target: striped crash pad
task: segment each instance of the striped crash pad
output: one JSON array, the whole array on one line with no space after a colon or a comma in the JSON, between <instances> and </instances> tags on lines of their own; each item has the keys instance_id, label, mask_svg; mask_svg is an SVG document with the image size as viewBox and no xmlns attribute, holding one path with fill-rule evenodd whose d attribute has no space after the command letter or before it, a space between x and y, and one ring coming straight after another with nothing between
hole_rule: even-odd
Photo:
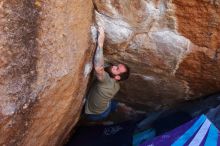
<instances>
[{"instance_id":1,"label":"striped crash pad","mask_svg":"<svg viewBox=\"0 0 220 146\"><path fill-rule=\"evenodd\" d=\"M150 141L146 141L139 145L140 146L220 146L220 133L219 131L205 115L201 115L201 116L194 119L178 127L171 131L167 132L160 136L156 137Z\"/></svg>"}]
</instances>

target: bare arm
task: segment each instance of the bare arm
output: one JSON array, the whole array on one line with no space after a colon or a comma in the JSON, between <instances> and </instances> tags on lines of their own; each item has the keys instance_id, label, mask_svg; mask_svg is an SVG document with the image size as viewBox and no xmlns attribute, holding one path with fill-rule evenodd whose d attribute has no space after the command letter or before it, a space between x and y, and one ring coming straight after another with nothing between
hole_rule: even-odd
<instances>
[{"instance_id":1,"label":"bare arm","mask_svg":"<svg viewBox=\"0 0 220 146\"><path fill-rule=\"evenodd\" d=\"M98 43L95 54L94 61L94 65L97 78L101 81L102 79L103 81L104 75L104 63L103 50L104 36L105 38L104 29L101 27L99 27L99 30Z\"/></svg>"}]
</instances>

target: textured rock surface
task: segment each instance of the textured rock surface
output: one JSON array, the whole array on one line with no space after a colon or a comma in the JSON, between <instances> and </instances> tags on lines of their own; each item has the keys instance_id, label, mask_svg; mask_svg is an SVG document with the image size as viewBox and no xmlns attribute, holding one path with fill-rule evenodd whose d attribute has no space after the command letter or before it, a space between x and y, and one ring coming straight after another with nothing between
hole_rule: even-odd
<instances>
[{"instance_id":1,"label":"textured rock surface","mask_svg":"<svg viewBox=\"0 0 220 146\"><path fill-rule=\"evenodd\" d=\"M156 109L164 107L174 104L180 101L192 99L219 91L220 87L220 40L218 37L220 34L220 0L189 0L185 1L177 0L104 0L94 0L96 11L96 19L97 23L105 26L107 38L105 48L105 53L110 61L126 62L132 68L132 75L128 82L123 84L122 89L118 97L127 102L142 105L146 108Z\"/></svg>"},{"instance_id":2,"label":"textured rock surface","mask_svg":"<svg viewBox=\"0 0 220 146\"><path fill-rule=\"evenodd\" d=\"M9 145L13 146L18 145L60 145L78 119L82 105L82 101L85 91L89 74L91 70L91 60L94 49L93 43L91 40L91 34L92 14L93 6L91 1L87 0L55 1L13 0L1 0L0 3L0 93L0 145Z\"/></svg>"},{"instance_id":3,"label":"textured rock surface","mask_svg":"<svg viewBox=\"0 0 220 146\"><path fill-rule=\"evenodd\" d=\"M107 60L115 62L125 62L132 68L131 78L122 85L122 89L118 96L119 99L132 104L142 106L146 109L159 109L184 100L188 100L219 91L220 87L220 38L220 0L189 0L185 1L179 0L92 0L78 0L60 1L24 0L0 0L0 145L38 145L61 145L71 129L77 121L82 107L82 102L91 69L91 61L94 48L93 39L96 31L92 25L93 3L95 7L96 23L104 25L106 32L105 53ZM91 31L94 35L91 38Z\"/></svg>"}]
</instances>

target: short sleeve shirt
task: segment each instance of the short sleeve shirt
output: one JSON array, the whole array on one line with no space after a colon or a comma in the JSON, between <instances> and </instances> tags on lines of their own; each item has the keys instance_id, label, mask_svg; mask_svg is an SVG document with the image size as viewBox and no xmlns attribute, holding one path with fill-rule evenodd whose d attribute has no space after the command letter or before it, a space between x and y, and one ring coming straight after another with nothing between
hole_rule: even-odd
<instances>
[{"instance_id":1,"label":"short sleeve shirt","mask_svg":"<svg viewBox=\"0 0 220 146\"><path fill-rule=\"evenodd\" d=\"M88 114L99 114L105 111L108 107L111 100L119 90L120 88L119 83L115 80L109 76L110 75L106 72L104 72L104 79L101 81L97 80L94 84L90 91L89 92L88 97L85 108L85 113Z\"/></svg>"}]
</instances>

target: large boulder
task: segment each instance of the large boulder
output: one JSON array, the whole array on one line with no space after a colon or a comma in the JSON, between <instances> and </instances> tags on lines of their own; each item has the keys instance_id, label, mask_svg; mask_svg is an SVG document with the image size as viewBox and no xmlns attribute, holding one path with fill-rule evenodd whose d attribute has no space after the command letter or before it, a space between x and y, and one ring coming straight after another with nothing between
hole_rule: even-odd
<instances>
[{"instance_id":1,"label":"large boulder","mask_svg":"<svg viewBox=\"0 0 220 146\"><path fill-rule=\"evenodd\" d=\"M62 145L65 139L78 120L83 103L83 99L92 67L92 58L94 51L94 40L96 36L96 30L93 25L93 3L94 5L96 22L104 26L106 34L105 55L107 61L116 62L123 62L129 65L132 71L130 79L122 84L120 93L116 97L125 102L132 104L138 108L142 107L146 110L150 109L154 110L170 106L182 101L193 99L219 91L220 87L220 41L218 37L220 33L220 0L189 0L185 1L177 0L74 0L67 1L17 0L1 0L0 5L0 128L0 145L7 145L11 146L20 145L35 145L39 146L54 145Z\"/></svg>"},{"instance_id":2,"label":"large boulder","mask_svg":"<svg viewBox=\"0 0 220 146\"><path fill-rule=\"evenodd\" d=\"M117 62L123 62L127 64L131 67L132 73L130 79L122 84L122 89L118 97L122 101L127 102L146 109L158 109L173 105L178 102L193 99L210 94L214 93L220 90L220 40L218 37L220 34L220 0L186 0L188 1L177 0L103 0L105 1L93 0L96 11L96 20L98 24L104 25L106 32L105 54L108 61Z\"/></svg>"},{"instance_id":3,"label":"large boulder","mask_svg":"<svg viewBox=\"0 0 220 146\"><path fill-rule=\"evenodd\" d=\"M91 61L94 51L94 45L91 35L91 30L95 30L92 26L93 5L91 1L87 0L56 1L50 0L46 1L36 0L2 0L0 3L0 79L0 145L14 146L18 145L27 146L43 146L61 145L68 134L77 121L82 107L82 102L91 69Z\"/></svg>"}]
</instances>

